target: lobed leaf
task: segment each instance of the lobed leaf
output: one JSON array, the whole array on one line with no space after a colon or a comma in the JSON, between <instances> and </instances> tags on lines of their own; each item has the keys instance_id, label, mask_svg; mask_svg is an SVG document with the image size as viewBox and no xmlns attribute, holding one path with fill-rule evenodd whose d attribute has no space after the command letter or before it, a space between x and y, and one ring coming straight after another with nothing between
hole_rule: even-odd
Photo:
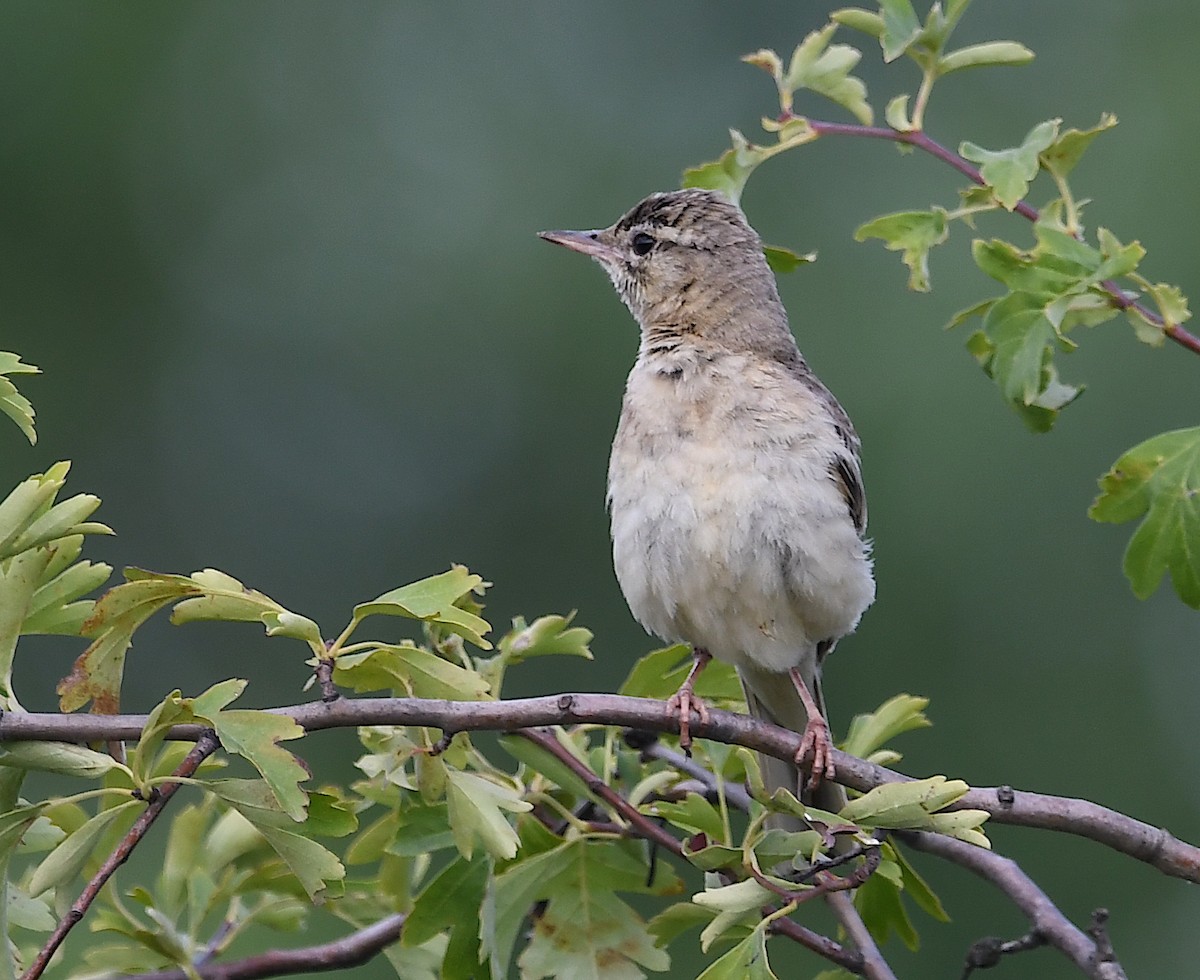
<instances>
[{"instance_id":1,"label":"lobed leaf","mask_svg":"<svg viewBox=\"0 0 1200 980\"><path fill-rule=\"evenodd\" d=\"M694 187L718 191L724 194L733 203L738 203L745 185L751 174L769 155L764 148L750 144L739 130L730 130L732 146L717 159L685 170L683 175L682 186L686 188Z\"/></svg>"},{"instance_id":2,"label":"lobed leaf","mask_svg":"<svg viewBox=\"0 0 1200 980\"><path fill-rule=\"evenodd\" d=\"M898 735L914 729L929 727L933 724L923 712L930 701L926 698L900 694L891 698L873 712L855 716L852 720L842 749L850 754L866 759Z\"/></svg>"},{"instance_id":3,"label":"lobed leaf","mask_svg":"<svg viewBox=\"0 0 1200 980\"><path fill-rule=\"evenodd\" d=\"M766 925L765 921L754 928L749 935L715 961L699 975L698 980L779 980L768 962L766 943Z\"/></svg>"},{"instance_id":4,"label":"lobed leaf","mask_svg":"<svg viewBox=\"0 0 1200 980\"><path fill-rule=\"evenodd\" d=\"M970 142L963 142L959 148L959 154L966 159L980 164L980 174L1001 205L1011 212L1023 198L1039 168L1039 155L1051 146L1057 138L1060 120L1054 119L1039 124L1029 131L1019 146L997 151L990 151Z\"/></svg>"},{"instance_id":5,"label":"lobed leaf","mask_svg":"<svg viewBox=\"0 0 1200 980\"><path fill-rule=\"evenodd\" d=\"M793 53L786 74L776 74L781 100L781 107L786 111L790 109L793 93L800 89L810 90L826 97L848 110L864 125L870 125L873 119L873 112L867 101L865 84L850 73L861 58L861 53L851 46L840 44L829 44L838 25L830 24L823 29L809 33Z\"/></svg>"},{"instance_id":6,"label":"lobed leaf","mask_svg":"<svg viewBox=\"0 0 1200 980\"><path fill-rule=\"evenodd\" d=\"M305 819L307 796L299 784L311 778L309 772L293 754L280 746L278 742L302 738L305 731L290 718L261 711L247 710L221 710L198 715L212 726L226 751L244 757L261 774L284 812L298 823Z\"/></svg>"},{"instance_id":7,"label":"lobed leaf","mask_svg":"<svg viewBox=\"0 0 1200 980\"><path fill-rule=\"evenodd\" d=\"M448 768L446 792L450 825L456 845L464 858L471 860L477 840L494 858L511 859L517 853L518 837L503 811L518 813L530 811L533 805L521 799L516 791L473 773Z\"/></svg>"},{"instance_id":8,"label":"lobed leaf","mask_svg":"<svg viewBox=\"0 0 1200 980\"><path fill-rule=\"evenodd\" d=\"M1134 447L1121 456L1100 482L1101 492L1089 510L1089 516L1100 522L1121 523L1143 517L1126 550L1122 567L1136 596L1145 600L1158 588L1164 574L1169 571L1176 591L1185 604L1200 609L1200 427L1165 432Z\"/></svg>"},{"instance_id":9,"label":"lobed leaf","mask_svg":"<svg viewBox=\"0 0 1200 980\"><path fill-rule=\"evenodd\" d=\"M398 616L441 624L483 649L491 649L491 644L482 636L492 628L485 620L455 605L473 592L481 592L487 585L480 576L470 573L464 566L455 566L449 571L387 592L372 601L355 606L354 617L359 620L371 615L385 615Z\"/></svg>"},{"instance_id":10,"label":"lobed leaf","mask_svg":"<svg viewBox=\"0 0 1200 980\"><path fill-rule=\"evenodd\" d=\"M5 351L0 351L0 409L14 421L32 445L36 444L35 412L29 400L20 394L15 385L7 376L11 374L32 374L41 373L39 368L21 361L19 355Z\"/></svg>"},{"instance_id":11,"label":"lobed leaf","mask_svg":"<svg viewBox=\"0 0 1200 980\"><path fill-rule=\"evenodd\" d=\"M855 240L860 242L870 238L878 238L883 240L887 249L902 252L902 260L910 271L908 286L910 290L925 292L929 291L928 253L934 247L945 242L948 237L947 212L938 206L929 211L900 212L879 217L859 227L855 233Z\"/></svg>"},{"instance_id":12,"label":"lobed leaf","mask_svg":"<svg viewBox=\"0 0 1200 980\"><path fill-rule=\"evenodd\" d=\"M554 655L577 656L592 659L589 644L594 634L586 628L569 626L576 615L572 612L568 617L554 615L542 616L527 626L523 618L514 619L512 631L499 641L500 654L508 664L517 664L535 657Z\"/></svg>"},{"instance_id":13,"label":"lobed leaf","mask_svg":"<svg viewBox=\"0 0 1200 980\"><path fill-rule=\"evenodd\" d=\"M1097 135L1117 125L1117 117L1110 113L1104 113L1096 126L1088 130L1069 129L1060 134L1053 143L1040 153L1040 163L1049 171L1061 179L1066 177L1079 161L1086 150Z\"/></svg>"}]
</instances>

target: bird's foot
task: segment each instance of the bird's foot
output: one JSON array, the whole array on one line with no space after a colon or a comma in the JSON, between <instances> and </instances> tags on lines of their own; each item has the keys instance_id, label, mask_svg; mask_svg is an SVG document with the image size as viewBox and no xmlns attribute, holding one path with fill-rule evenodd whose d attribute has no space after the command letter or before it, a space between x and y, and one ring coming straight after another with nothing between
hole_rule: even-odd
<instances>
[{"instance_id":1,"label":"bird's foot","mask_svg":"<svg viewBox=\"0 0 1200 980\"><path fill-rule=\"evenodd\" d=\"M800 746L795 756L795 765L808 771L809 775L807 787L810 791L816 789L824 779L832 779L835 775L835 768L832 758L833 745L828 725L821 714L811 714L806 724Z\"/></svg>"},{"instance_id":2,"label":"bird's foot","mask_svg":"<svg viewBox=\"0 0 1200 980\"><path fill-rule=\"evenodd\" d=\"M666 701L667 712L679 716L679 745L687 756L691 756L692 737L690 732L691 716L694 711L701 724L707 724L709 718L708 705L703 699L696 696L690 684L685 684Z\"/></svg>"},{"instance_id":3,"label":"bird's foot","mask_svg":"<svg viewBox=\"0 0 1200 980\"><path fill-rule=\"evenodd\" d=\"M708 707L705 701L695 695L694 689L697 678L712 658L708 652L696 647L693 651L693 664L687 677L676 692L667 700L666 705L668 713L677 715L679 722L679 746L690 758L692 741L690 730L691 718L693 710L702 724L707 724L709 718Z\"/></svg>"}]
</instances>

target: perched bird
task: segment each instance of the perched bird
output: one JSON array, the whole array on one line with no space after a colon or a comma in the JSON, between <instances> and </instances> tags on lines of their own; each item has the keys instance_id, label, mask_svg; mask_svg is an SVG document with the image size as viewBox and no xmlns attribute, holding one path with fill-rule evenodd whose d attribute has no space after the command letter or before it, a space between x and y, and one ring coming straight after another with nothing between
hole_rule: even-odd
<instances>
[{"instance_id":1,"label":"perched bird","mask_svg":"<svg viewBox=\"0 0 1200 980\"><path fill-rule=\"evenodd\" d=\"M693 670L669 704L680 713L681 742L688 745L690 713L706 717L706 707L692 694L696 676L713 655L737 668L752 715L804 734L795 764L809 773L806 797L812 805L837 810L845 798L836 785L813 795L834 770L821 686L821 664L839 639L853 630L875 595L857 436L845 411L809 367L796 345L759 237L738 207L716 191L688 189L649 196L611 226L600 230L542 232L540 237L592 257L602 266L640 326L640 347L627 384L610 460L608 487L615 571L630 610L645 628L668 642L687 642L694 650ZM778 760L765 759L767 785L803 789L795 769Z\"/></svg>"}]
</instances>

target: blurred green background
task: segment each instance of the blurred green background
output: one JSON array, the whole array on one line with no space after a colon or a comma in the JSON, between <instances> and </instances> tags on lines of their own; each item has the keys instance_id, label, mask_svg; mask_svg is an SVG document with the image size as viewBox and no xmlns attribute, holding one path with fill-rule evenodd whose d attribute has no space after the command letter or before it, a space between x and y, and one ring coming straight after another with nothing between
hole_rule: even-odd
<instances>
[{"instance_id":1,"label":"blurred green background","mask_svg":"<svg viewBox=\"0 0 1200 980\"><path fill-rule=\"evenodd\" d=\"M39 411L40 444L30 451L13 426L0 427L0 488L65 457L74 461L69 490L97 492L119 537L91 542L90 557L171 572L218 566L337 632L352 604L460 561L494 581L487 612L493 622L573 609L596 634L594 665L574 661L513 673L511 694L612 688L651 642L628 615L611 571L603 502L607 449L636 343L633 323L593 264L538 241L537 229L605 225L648 192L677 186L682 168L719 154L732 124L753 137L774 104L770 79L737 58L763 45L785 52L826 18L826 5L660 3L57 3L7 1L0 9L0 343L46 371L21 383ZM964 228L932 258L933 294L908 294L898 256L851 240L856 225L883 211L952 204L960 181L947 167L881 143L829 140L771 162L752 178L743 205L767 240L821 256L780 285L803 350L855 419L863 440L880 599L826 669L835 728L900 690L931 696L934 730L904 737L905 771L1088 797L1200 841L1196 753L1199 619L1165 588L1145 604L1132 598L1118 568L1128 532L1086 519L1096 480L1125 448L1163 430L1197 424L1197 358L1173 346L1150 351L1118 320L1086 336L1062 373L1090 387L1049 436L1029 435L943 324L953 312L997 290L970 262ZM1079 195L1098 198L1086 217L1151 250L1143 270L1195 293L1199 7L1183 0L978 1L955 40L1017 39L1039 53L1031 67L962 73L939 84L927 120L935 138L1002 148L1051 115L1082 129L1112 110L1122 125L1096 142L1073 180ZM1085 841L994 826L992 834L1078 922L1096 905L1111 908L1114 943L1132 977L1193 977L1200 952L1200 892ZM301 649L235 627L150 625L131 651L126 706L144 710L176 685L191 694L232 673L252 679L249 704L294 702L306 677ZM904 976L955 976L966 945L985 934L1023 934L1027 923L990 888L929 859L917 859L955 918L949 927L923 922L924 958L896 957ZM79 644L47 642L26 645L17 688L28 707L46 709ZM861 39L874 105L916 85L909 64L882 69L877 48ZM1041 951L1002 966L997 977L1074 977L1057 955ZM323 735L305 747L320 772L333 773L352 741ZM774 943L780 976L810 976L820 962ZM1022 219L1002 216L981 231L1030 241ZM841 119L836 107L802 97L797 111Z\"/></svg>"}]
</instances>

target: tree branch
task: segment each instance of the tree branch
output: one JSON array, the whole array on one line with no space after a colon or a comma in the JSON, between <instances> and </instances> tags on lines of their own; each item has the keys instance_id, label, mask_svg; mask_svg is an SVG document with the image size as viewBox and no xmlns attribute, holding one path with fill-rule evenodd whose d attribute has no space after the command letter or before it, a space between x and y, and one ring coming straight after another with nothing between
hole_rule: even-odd
<instances>
[{"instance_id":1,"label":"tree branch","mask_svg":"<svg viewBox=\"0 0 1200 980\"><path fill-rule=\"evenodd\" d=\"M957 154L931 138L922 130L899 131L887 127L867 126L850 123L838 123L804 118L809 127L819 135L834 135L881 139L918 148L947 164L979 186L986 186L986 182L977 168ZM1194 353L1200 354L1200 338L1177 324L1168 325L1158 313L1129 298L1116 282L1107 280L1098 285L1110 296L1112 304L1121 309L1134 309L1176 343ZM1040 217L1039 211L1025 201L1019 201L1012 210L1035 223ZM785 114L780 117L781 122L802 118L791 114Z\"/></svg>"},{"instance_id":2,"label":"tree branch","mask_svg":"<svg viewBox=\"0 0 1200 980\"><path fill-rule=\"evenodd\" d=\"M366 725L399 725L437 728L447 731L509 731L553 725L594 724L678 734L678 719L662 701L605 694L566 694L533 698L475 702L406 698L340 698L333 703L315 702L268 710L293 719L309 732ZM1014 790L1009 787L973 787L954 807L986 810L995 822L1068 833L1088 838L1152 866L1167 875L1200 883L1200 849L1161 829L1092 802ZM136 740L147 721L147 715L78 715L9 713L0 718L0 741L33 740L76 742L119 739ZM801 735L739 714L711 709L707 721L693 720L694 736L744 746L791 763L800 744ZM913 778L835 750L837 781L863 793L880 784ZM204 731L198 724L171 729L170 738L194 741Z\"/></svg>"},{"instance_id":3,"label":"tree branch","mask_svg":"<svg viewBox=\"0 0 1200 980\"><path fill-rule=\"evenodd\" d=\"M23 975L21 980L35 980L42 975L51 959L73 927L82 919L104 885L127 859L181 785L177 782L165 782L157 788L145 811L142 812L120 843L106 859L69 910L59 921L55 929ZM217 749L219 743L214 733L207 731L201 734L192 750L185 757L172 775L181 777L191 777L203 761Z\"/></svg>"},{"instance_id":4,"label":"tree branch","mask_svg":"<svg viewBox=\"0 0 1200 980\"><path fill-rule=\"evenodd\" d=\"M1101 943L1071 923L1038 886L1014 861L1001 855L943 835L920 831L895 831L895 835L912 847L954 862L994 885L1007 895L1029 919L1036 934L1065 954L1086 976L1101 980L1126 980L1126 975L1107 942Z\"/></svg>"},{"instance_id":5,"label":"tree branch","mask_svg":"<svg viewBox=\"0 0 1200 980\"><path fill-rule=\"evenodd\" d=\"M320 972L357 966L368 962L387 946L399 939L406 914L394 914L338 940L306 947L276 950L224 964L210 964L194 968L196 973L203 980L251 980L292 974ZM137 975L136 980L188 980L189 976L181 968Z\"/></svg>"}]
</instances>

